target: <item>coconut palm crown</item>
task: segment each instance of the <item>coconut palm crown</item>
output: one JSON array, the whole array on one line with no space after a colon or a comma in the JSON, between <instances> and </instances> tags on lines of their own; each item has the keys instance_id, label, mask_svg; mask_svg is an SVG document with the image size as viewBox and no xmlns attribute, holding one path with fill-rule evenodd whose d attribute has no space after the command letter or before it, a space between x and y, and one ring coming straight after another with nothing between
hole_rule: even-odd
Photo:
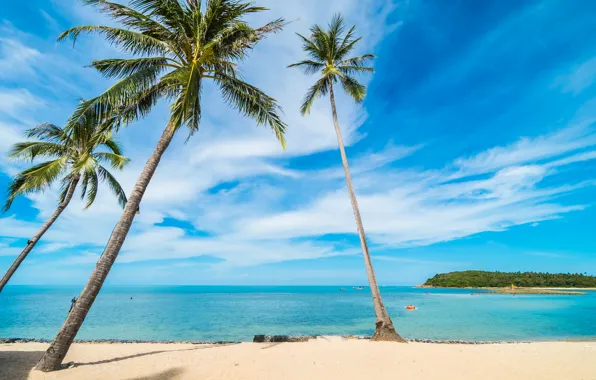
<instances>
[{"instance_id":1,"label":"coconut palm crown","mask_svg":"<svg viewBox=\"0 0 596 380\"><path fill-rule=\"evenodd\" d=\"M355 36L355 26L351 27L344 36L345 29L344 21L341 15L335 15L326 31L318 25L314 25L310 30L311 34L308 38L302 35L298 34L303 43L303 49L310 58L289 66L299 68L307 75L320 74L320 78L308 91L302 103L300 111L304 115L309 114L314 101L318 98L328 94L334 83L340 83L347 94L358 103L362 102L366 95L366 87L357 81L354 75L364 72L374 72L375 69L365 66L376 57L370 54L347 58L361 38Z\"/></svg>"},{"instance_id":2,"label":"coconut palm crown","mask_svg":"<svg viewBox=\"0 0 596 380\"><path fill-rule=\"evenodd\" d=\"M201 0L132 0L128 6L102 0L87 0L83 2L95 6L121 24L122 28L107 26L82 26L71 28L60 35L59 40L70 38L75 42L82 33L93 33L102 35L113 45L133 58L116 58L93 61L91 65L107 78L120 79L101 95L82 104L72 117L70 122L76 122L78 118L90 109L105 118L116 112L124 124L147 115L159 100L165 98L171 102L169 123L177 130L182 125L188 126L191 135L198 130L202 112L201 105L201 95L205 80L212 80L219 89L224 100L243 114L256 120L258 124L269 126L281 143L285 146L284 134L286 126L279 117L280 109L275 100L259 89L243 81L237 70L237 63L245 58L254 45L268 34L280 31L284 25L284 19L277 19L259 28L254 28L241 18L267 9L236 0L208 0L203 8Z\"/></svg>"},{"instance_id":3,"label":"coconut palm crown","mask_svg":"<svg viewBox=\"0 0 596 380\"><path fill-rule=\"evenodd\" d=\"M4 207L5 212L9 210L15 198L21 195L44 191L51 187L54 183L60 181L61 187L59 198L59 203L64 202L70 189L76 186L81 181L81 198L86 200L85 208L90 207L95 200L100 182L106 183L117 199L120 205L124 207L126 200L126 194L108 168L122 170L129 159L123 156L120 145L116 142L111 133L98 123L96 115L87 115L79 120L69 131L48 123L39 125L25 132L25 138L36 140L16 143L9 153L12 159L33 161L39 158L47 160L18 173L9 186L7 197Z\"/></svg>"}]
</instances>

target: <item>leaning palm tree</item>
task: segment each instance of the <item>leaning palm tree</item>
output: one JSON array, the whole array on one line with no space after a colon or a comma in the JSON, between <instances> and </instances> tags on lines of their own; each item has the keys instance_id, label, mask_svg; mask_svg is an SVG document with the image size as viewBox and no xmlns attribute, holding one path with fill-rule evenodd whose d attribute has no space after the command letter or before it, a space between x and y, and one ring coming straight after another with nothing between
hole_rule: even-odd
<instances>
[{"instance_id":1,"label":"leaning palm tree","mask_svg":"<svg viewBox=\"0 0 596 380\"><path fill-rule=\"evenodd\" d=\"M93 62L92 66L107 77L121 79L101 95L81 105L78 114L83 115L89 108L105 116L116 113L124 124L147 114L161 98L171 101L169 120L153 153L149 158L133 189L120 220L116 225L107 245L90 278L58 334L36 367L44 372L58 369L100 290L125 240L143 196L161 158L178 130L185 125L193 133L197 131L202 113L201 94L205 83L210 81L219 88L224 100L232 107L261 124L268 125L283 145L286 126L279 117L279 108L275 100L257 88L245 82L238 76L237 65L259 41L269 34L281 30L285 22L281 18L258 28L252 28L243 17L267 9L236 0L207 0L203 7L199 0L131 0L128 6L101 0L86 0L121 23L122 28L106 26L82 26L73 28L61 34L60 39L71 38L75 39L82 33L97 33L105 36L108 41L134 57L123 59L107 59ZM76 122L78 116L75 112L71 122Z\"/></svg>"},{"instance_id":2,"label":"leaning palm tree","mask_svg":"<svg viewBox=\"0 0 596 380\"><path fill-rule=\"evenodd\" d=\"M106 127L106 122L101 122L92 112L85 115L67 131L52 124L42 124L25 132L26 138L35 140L18 143L11 150L10 157L14 159L25 159L33 161L38 158L44 158L49 160L35 165L19 173L9 185L7 199L4 205L4 212L8 211L17 196L32 193L45 191L57 182L62 183L58 207L30 240L0 281L0 293L20 265L46 232L58 218L70 202L78 185L80 184L82 198L86 200L86 208L90 207L97 195L99 181L106 183L117 198L123 208L126 202L126 196L119 183L104 165L108 165L115 169L122 169L129 160L122 155L120 145L112 138L112 134Z\"/></svg>"},{"instance_id":3,"label":"leaning palm tree","mask_svg":"<svg viewBox=\"0 0 596 380\"><path fill-rule=\"evenodd\" d=\"M370 54L349 58L347 57L360 39L355 37L355 27L350 28L344 35L344 25L343 18L339 15L335 15L326 31L316 24L311 29L311 34L308 38L298 34L303 43L303 48L310 58L288 67L299 67L306 75L319 74L320 78L308 91L303 101L301 108L302 115L308 115L316 98L329 94L334 123L350 198L355 217L366 269L371 290L376 318L376 329L371 339L381 341L393 341L406 342L397 333L383 303L374 272L357 201L354 191L337 115L334 91L334 83L340 83L347 94L358 103L362 102L366 93L365 87L356 80L353 75L363 72L371 72L375 71L365 65L376 57Z\"/></svg>"}]
</instances>

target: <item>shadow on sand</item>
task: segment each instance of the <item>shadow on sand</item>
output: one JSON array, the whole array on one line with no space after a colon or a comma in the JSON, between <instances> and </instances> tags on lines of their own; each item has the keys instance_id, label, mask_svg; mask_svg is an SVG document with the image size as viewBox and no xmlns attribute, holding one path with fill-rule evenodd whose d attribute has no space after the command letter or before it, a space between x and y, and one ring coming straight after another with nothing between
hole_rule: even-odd
<instances>
[{"instance_id":1,"label":"shadow on sand","mask_svg":"<svg viewBox=\"0 0 596 380\"><path fill-rule=\"evenodd\" d=\"M30 371L38 362L44 353L43 351L0 351L0 380L27 380ZM200 346L191 348L175 350L162 350L146 352L131 355L112 358L94 362L76 363L71 362L64 364L65 369L70 368L83 366L98 365L123 361L134 358L164 353L190 351L215 348L237 344L239 343L231 343L229 344L220 344L208 346ZM127 379L130 380L168 380L177 378L185 371L181 368L172 368L152 375Z\"/></svg>"},{"instance_id":2,"label":"shadow on sand","mask_svg":"<svg viewBox=\"0 0 596 380\"><path fill-rule=\"evenodd\" d=\"M93 362L77 363L67 363L72 367L76 367L92 365L98 365L116 362L122 361L135 358L140 357L159 354L164 353L176 352L193 351L198 350L215 348L233 345L240 344L238 343L231 343L227 344L221 344L206 346L200 346L192 348L183 349L175 350L162 350L154 351L139 353L132 355L117 357Z\"/></svg>"},{"instance_id":3,"label":"shadow on sand","mask_svg":"<svg viewBox=\"0 0 596 380\"><path fill-rule=\"evenodd\" d=\"M30 371L37 363L44 353L43 351L0 351L0 379L5 380L27 380Z\"/></svg>"},{"instance_id":4,"label":"shadow on sand","mask_svg":"<svg viewBox=\"0 0 596 380\"><path fill-rule=\"evenodd\" d=\"M177 378L183 373L186 372L181 368L173 368L162 372L151 375L126 379L129 380L171 380Z\"/></svg>"}]
</instances>

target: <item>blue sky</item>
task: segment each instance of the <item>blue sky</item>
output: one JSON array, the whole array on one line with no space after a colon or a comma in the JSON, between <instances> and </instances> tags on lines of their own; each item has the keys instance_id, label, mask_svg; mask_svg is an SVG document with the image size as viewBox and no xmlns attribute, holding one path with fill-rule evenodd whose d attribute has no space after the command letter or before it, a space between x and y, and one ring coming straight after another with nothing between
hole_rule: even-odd
<instances>
[{"instance_id":1,"label":"blue sky","mask_svg":"<svg viewBox=\"0 0 596 380\"><path fill-rule=\"evenodd\" d=\"M340 95L337 107L379 282L388 285L416 284L439 272L467 269L596 273L595 212L596 178L596 26L592 19L596 5L589 1L453 1L309 0L297 2L261 1L272 10L251 20L257 25L280 16L293 21L284 32L261 43L241 68L246 78L279 100L289 127L287 150L282 152L271 133L224 106L213 87L205 91L201 130L185 145L186 133L181 131L163 160L142 203L141 210L107 283L113 284L364 284L366 279L327 101L322 98L308 118L299 116L299 102L313 79L285 67L303 57L295 32L306 33L312 23L325 23L339 10L363 37L360 50L377 54L375 75L363 79L369 86L368 98L359 106ZM63 123L79 98L95 96L110 84L86 66L92 60L120 55L98 38L84 38L75 46L54 43L58 34L73 25L109 22L92 9L70 0L38 0L3 5L0 23L0 191L4 193L11 176L25 166L5 159L10 145L20 140L22 131L41 122ZM92 208L83 212L81 201L74 201L16 274L12 284L84 284L121 212L105 187ZM9 212L0 216L0 270L4 271L56 204L56 190L19 199ZM132 162L118 177L128 192L167 122L167 105L161 104L150 117L126 128L118 136Z\"/></svg>"}]
</instances>

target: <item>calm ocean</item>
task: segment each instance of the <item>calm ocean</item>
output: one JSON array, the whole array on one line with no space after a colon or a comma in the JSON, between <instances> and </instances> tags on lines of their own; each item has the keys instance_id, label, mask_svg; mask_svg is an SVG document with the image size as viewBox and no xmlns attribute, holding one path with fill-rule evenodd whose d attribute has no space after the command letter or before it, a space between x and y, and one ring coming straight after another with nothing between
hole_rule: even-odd
<instances>
[{"instance_id":1,"label":"calm ocean","mask_svg":"<svg viewBox=\"0 0 596 380\"><path fill-rule=\"evenodd\" d=\"M162 287L107 287L102 291L78 335L80 339L168 340L201 341L219 340L250 341L255 334L344 334L367 335L373 333L374 319L369 290L358 291L346 286L346 291L340 292L340 287L280 287L194 286ZM407 338L462 340L548 340L596 338L596 291L585 296L493 295L472 296L469 290L415 289L408 287L382 287L382 292L385 303L398 331ZM37 338L52 339L60 326L69 309L71 298L79 293L80 287L54 287L8 286L0 296L0 337ZM408 303L419 307L416 311L406 312L405 307Z\"/></svg>"}]
</instances>

